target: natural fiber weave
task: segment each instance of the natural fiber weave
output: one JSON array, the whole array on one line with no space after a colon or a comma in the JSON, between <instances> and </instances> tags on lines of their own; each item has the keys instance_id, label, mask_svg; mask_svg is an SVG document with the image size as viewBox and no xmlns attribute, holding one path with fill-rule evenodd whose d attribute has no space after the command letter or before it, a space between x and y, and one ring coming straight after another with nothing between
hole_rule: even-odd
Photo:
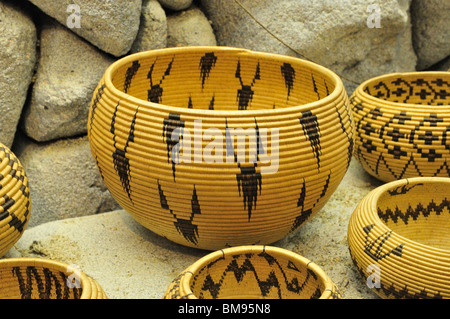
<instances>
[{"instance_id":1,"label":"natural fiber weave","mask_svg":"<svg viewBox=\"0 0 450 319\"><path fill-rule=\"evenodd\" d=\"M115 199L141 224L158 234L183 245L205 249L216 250L229 246L272 243L299 227L323 206L340 182L348 167L352 152L352 125L348 99L341 80L332 72L316 64L290 57L223 47L183 47L143 52L120 59L109 67L94 93L88 121L88 133L93 156L106 185ZM182 146L191 141L191 149L174 153L178 142L171 133L178 130L181 134ZM238 129L256 133L253 142L245 132L232 137L227 132ZM263 173L273 164L278 169L273 173ZM245 146L245 160L239 157L241 146ZM250 150L258 155L257 161L250 160ZM217 148L208 154L213 139ZM181 157L188 154L188 161L175 161ZM269 164L266 157L277 156ZM244 137L244 142L238 145L240 136Z\"/></svg>"},{"instance_id":2,"label":"natural fiber weave","mask_svg":"<svg viewBox=\"0 0 450 319\"><path fill-rule=\"evenodd\" d=\"M389 74L373 78L361 84L352 95L351 100L355 122L355 142L354 155L368 173L383 181L387 182L410 177L450 177L450 79L450 72L415 72L400 74Z\"/></svg>"},{"instance_id":3,"label":"natural fiber weave","mask_svg":"<svg viewBox=\"0 0 450 319\"><path fill-rule=\"evenodd\" d=\"M4 145L0 143L0 257L5 255L6 252L19 240L27 226L30 216L30 191L27 177L23 167L18 158Z\"/></svg>"},{"instance_id":4,"label":"natural fiber weave","mask_svg":"<svg viewBox=\"0 0 450 319\"><path fill-rule=\"evenodd\" d=\"M350 219L348 233L348 244L353 261L365 280L371 285L378 282L378 286L371 287L380 296L386 298L450 298L450 178L419 177L391 182L377 188L368 194L359 204Z\"/></svg>"},{"instance_id":5,"label":"natural fiber weave","mask_svg":"<svg viewBox=\"0 0 450 319\"><path fill-rule=\"evenodd\" d=\"M36 258L9 258L0 260L0 299L107 299L106 294L96 281L81 271L76 271L66 264L46 259Z\"/></svg>"},{"instance_id":6,"label":"natural fiber weave","mask_svg":"<svg viewBox=\"0 0 450 319\"><path fill-rule=\"evenodd\" d=\"M257 246L241 246L225 249L211 253L200 259L180 274L170 285L164 295L164 299L261 299L341 299L340 293L335 285L319 266L307 259L290 251L276 247L255 245Z\"/></svg>"}]
</instances>

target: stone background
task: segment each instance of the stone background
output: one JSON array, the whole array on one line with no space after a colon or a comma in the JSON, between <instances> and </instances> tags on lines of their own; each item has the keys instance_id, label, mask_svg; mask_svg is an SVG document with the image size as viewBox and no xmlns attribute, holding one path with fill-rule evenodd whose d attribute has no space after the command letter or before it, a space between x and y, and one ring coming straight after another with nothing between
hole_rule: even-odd
<instances>
[{"instance_id":1,"label":"stone background","mask_svg":"<svg viewBox=\"0 0 450 319\"><path fill-rule=\"evenodd\" d=\"M343 78L349 95L364 80L385 73L421 70L448 70L450 66L450 0L348 0L336 1L278 0L240 0L241 6L233 0L118 0L111 1L91 0L0 0L0 140L18 156L25 168L31 184L31 219L25 234L10 255L26 255L34 251L36 256L46 256L61 259L69 263L80 263L98 277L104 278L83 256L82 251L99 249L106 239L114 247L116 259L132 247L118 241L113 232L133 232L142 247L151 242L144 250L152 256L147 263L141 251L129 252L136 262L133 266L136 286L140 281L137 273L159 261L163 274L154 269L152 280L159 280L161 287L168 285L168 280L204 253L182 248L154 236L133 223L112 198L103 184L92 159L86 134L87 116L92 93L106 68L114 61L128 54L153 49L190 45L231 46L308 58L333 70ZM342 185L318 217L279 245L308 254L336 276L337 283L345 288L348 298L370 298L374 296L364 286L349 279L349 262L345 245L347 219L358 201L378 183L360 170L357 163L352 163L351 169ZM108 292L110 297L129 298L160 298L160 294L132 288L140 293L125 293L118 284ZM380 5L380 28L370 28L367 23L373 12L367 9L369 4ZM67 9L75 2L80 7L80 28L70 26L74 11ZM72 260L59 251L69 245L80 247ZM164 266L168 259L178 264L169 272ZM336 235L336 242L330 246L328 231ZM119 272L127 264L116 260ZM66 242L65 234L73 233L75 237ZM126 228L114 230L108 223ZM347 268L337 267L340 258ZM98 251L91 253L101 259L102 254ZM140 271L136 267L142 262L145 266ZM332 263L339 272L331 271ZM109 287L105 278L102 284Z\"/></svg>"}]
</instances>

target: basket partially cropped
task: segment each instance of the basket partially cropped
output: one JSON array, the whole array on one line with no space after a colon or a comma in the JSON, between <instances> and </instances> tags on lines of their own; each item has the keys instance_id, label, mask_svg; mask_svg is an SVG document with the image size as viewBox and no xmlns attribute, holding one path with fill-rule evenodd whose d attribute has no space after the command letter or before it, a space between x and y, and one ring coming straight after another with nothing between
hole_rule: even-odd
<instances>
[{"instance_id":1,"label":"basket partially cropped","mask_svg":"<svg viewBox=\"0 0 450 319\"><path fill-rule=\"evenodd\" d=\"M27 226L30 216L30 192L28 180L24 169L20 161L8 147L0 143L0 257L4 256L17 241L19 240Z\"/></svg>"},{"instance_id":2,"label":"basket partially cropped","mask_svg":"<svg viewBox=\"0 0 450 319\"><path fill-rule=\"evenodd\" d=\"M341 295L338 289L326 273L317 265L304 257L290 251L277 247L257 245L253 246L239 246L216 251L205 256L193 264L180 274L169 286L165 294L164 299L290 299L340 299Z\"/></svg>"},{"instance_id":3,"label":"basket partially cropped","mask_svg":"<svg viewBox=\"0 0 450 319\"><path fill-rule=\"evenodd\" d=\"M377 188L368 194L359 204L350 219L348 231L348 242L351 255L354 262L369 287L382 298L450 298L450 178L433 178L419 177L391 182Z\"/></svg>"},{"instance_id":4,"label":"basket partially cropped","mask_svg":"<svg viewBox=\"0 0 450 319\"><path fill-rule=\"evenodd\" d=\"M413 177L450 177L450 72L412 72L388 74L370 79L360 85L352 95L351 99L355 124L355 156L367 172L382 181L386 182Z\"/></svg>"},{"instance_id":5,"label":"basket partially cropped","mask_svg":"<svg viewBox=\"0 0 450 319\"><path fill-rule=\"evenodd\" d=\"M88 134L93 156L106 185L115 199L140 223L154 232L175 242L192 247L214 250L230 246L273 243L299 227L323 206L337 187L347 170L352 154L352 125L348 99L341 80L331 71L318 65L291 57L224 47L182 47L142 52L120 59L108 68L94 93L88 121Z\"/></svg>"},{"instance_id":6,"label":"basket partially cropped","mask_svg":"<svg viewBox=\"0 0 450 319\"><path fill-rule=\"evenodd\" d=\"M52 260L41 258L8 258L4 259L0 259L0 299L106 299L107 297L100 285L92 278L88 276L74 266Z\"/></svg>"}]
</instances>

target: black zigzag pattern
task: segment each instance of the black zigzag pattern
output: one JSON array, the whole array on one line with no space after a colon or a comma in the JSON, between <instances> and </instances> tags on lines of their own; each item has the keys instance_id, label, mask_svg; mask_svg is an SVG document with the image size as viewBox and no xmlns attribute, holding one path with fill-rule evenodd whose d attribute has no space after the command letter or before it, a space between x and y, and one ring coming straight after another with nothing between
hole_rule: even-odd
<instances>
[{"instance_id":1,"label":"black zigzag pattern","mask_svg":"<svg viewBox=\"0 0 450 319\"><path fill-rule=\"evenodd\" d=\"M387 208L382 210L378 207L378 215L384 222L388 222L388 220L392 220L395 223L401 221L406 225L410 219L417 220L421 216L425 217L429 216L433 212L438 215L445 211L445 210L450 213L450 201L445 198L438 204L432 200L428 205L424 205L420 203L413 207L410 204L406 210L407 211L402 211L397 207L394 209Z\"/></svg>"},{"instance_id":2,"label":"black zigzag pattern","mask_svg":"<svg viewBox=\"0 0 450 319\"><path fill-rule=\"evenodd\" d=\"M229 275L233 276L238 283L242 281L251 272L251 277L256 280L262 297L266 297L272 289L276 289L278 298L282 298L284 289L299 295L302 293L311 280L317 280L317 276L309 269L306 271L306 275L300 275L302 273L294 264L289 263L287 268L299 273L300 276L304 278L300 282L299 277L295 276L289 280L284 268L275 257L264 251L256 256L264 259L272 269L265 278L261 278L258 267L252 259L256 257L254 254L234 255L226 267L219 279L215 281L210 274L206 275L201 285L200 298L204 298L206 293L210 294L213 298L219 298L222 285ZM224 256L205 266L200 272L206 271L219 261L224 261ZM317 298L323 293L317 288L310 297ZM200 277L197 274L196 278ZM196 285L194 282L192 286Z\"/></svg>"}]
</instances>

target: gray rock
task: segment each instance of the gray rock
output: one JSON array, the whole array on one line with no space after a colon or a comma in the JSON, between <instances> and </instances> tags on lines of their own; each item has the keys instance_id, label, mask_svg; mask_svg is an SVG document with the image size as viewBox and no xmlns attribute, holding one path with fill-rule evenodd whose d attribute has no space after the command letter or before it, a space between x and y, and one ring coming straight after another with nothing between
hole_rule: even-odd
<instances>
[{"instance_id":1,"label":"gray rock","mask_svg":"<svg viewBox=\"0 0 450 319\"><path fill-rule=\"evenodd\" d=\"M138 34L132 46L131 51L133 53L150 50L164 48L167 46L167 20L165 11L157 0L143 0L142 5L141 21Z\"/></svg>"},{"instance_id":2,"label":"gray rock","mask_svg":"<svg viewBox=\"0 0 450 319\"><path fill-rule=\"evenodd\" d=\"M40 39L40 56L34 85L32 91L30 104L25 107L22 126L27 135L40 142L47 141L63 137L69 137L86 133L89 108L93 92L105 70L114 60L104 53L58 23L53 20L45 23L42 28Z\"/></svg>"},{"instance_id":3,"label":"gray rock","mask_svg":"<svg viewBox=\"0 0 450 319\"><path fill-rule=\"evenodd\" d=\"M160 0L158 1L162 4L161 5L168 9L177 11L187 9L193 2L193 0Z\"/></svg>"},{"instance_id":4,"label":"gray rock","mask_svg":"<svg viewBox=\"0 0 450 319\"><path fill-rule=\"evenodd\" d=\"M192 6L190 9L168 16L167 20L168 26L168 47L187 46L216 46L217 44L216 37L209 21L203 12L199 8Z\"/></svg>"},{"instance_id":5,"label":"gray rock","mask_svg":"<svg viewBox=\"0 0 450 319\"><path fill-rule=\"evenodd\" d=\"M0 142L11 148L13 142L18 123L21 115L22 109L27 97L28 89L31 83L36 60L36 47L37 37L35 25L32 20L27 14L17 7L5 2L0 2L0 94Z\"/></svg>"},{"instance_id":6,"label":"gray rock","mask_svg":"<svg viewBox=\"0 0 450 319\"><path fill-rule=\"evenodd\" d=\"M416 59L411 41L411 26L409 16L409 0L388 0L380 2L380 28L370 28L375 12L368 7L369 3L363 0L325 1L293 0L272 1L266 0L244 0L240 1L260 25L242 8L235 1L219 0L201 0L205 13L212 22L219 45L223 45L295 56L305 57L329 68L356 83L347 83L350 90L363 80L381 74L399 71L415 71Z\"/></svg>"},{"instance_id":7,"label":"gray rock","mask_svg":"<svg viewBox=\"0 0 450 319\"><path fill-rule=\"evenodd\" d=\"M186 268L210 252L177 245L157 235L141 226L124 210L117 210L111 212L51 222L27 229L21 238L5 257L25 257L46 258L77 265L79 269L94 278L102 287L110 299L161 299L171 281ZM298 230L272 245L290 250L312 260L324 270L340 289L345 299L377 299L378 297L370 290L352 262L347 246L347 229L350 216L360 200L379 183L364 172L359 163L355 161L350 164L349 171L336 191L322 210Z\"/></svg>"},{"instance_id":8,"label":"gray rock","mask_svg":"<svg viewBox=\"0 0 450 319\"><path fill-rule=\"evenodd\" d=\"M413 41L418 59L417 70L423 70L442 60L450 55L450 26L449 22L450 14L450 1L442 0L429 0L427 1L413 0L411 7L411 11L413 27Z\"/></svg>"},{"instance_id":9,"label":"gray rock","mask_svg":"<svg viewBox=\"0 0 450 319\"><path fill-rule=\"evenodd\" d=\"M112 54L116 56L121 56L127 53L130 49L135 39L139 28L142 0L116 0L112 1L94 0L77 0L75 5L73 0L47 1L49 0L28 0L44 12L72 30L74 32L84 38L104 51Z\"/></svg>"},{"instance_id":10,"label":"gray rock","mask_svg":"<svg viewBox=\"0 0 450 319\"><path fill-rule=\"evenodd\" d=\"M103 183L92 156L87 136L73 139L64 139L51 143L36 143L21 136L16 140L14 151L26 170L30 185L31 205L30 221L28 227L32 227L46 222L74 217L89 215L112 210L120 206L113 199Z\"/></svg>"}]
</instances>

